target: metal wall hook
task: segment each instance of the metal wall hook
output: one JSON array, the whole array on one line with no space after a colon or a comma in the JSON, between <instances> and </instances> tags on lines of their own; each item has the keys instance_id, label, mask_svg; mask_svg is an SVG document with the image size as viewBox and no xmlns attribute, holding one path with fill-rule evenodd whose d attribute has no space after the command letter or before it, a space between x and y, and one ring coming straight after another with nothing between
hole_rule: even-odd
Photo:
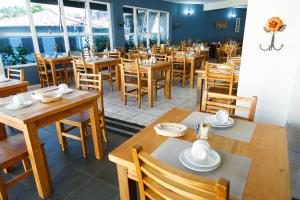
<instances>
[{"instance_id":1,"label":"metal wall hook","mask_svg":"<svg viewBox=\"0 0 300 200\"><path fill-rule=\"evenodd\" d=\"M273 31L272 36L271 43L268 48L264 49L262 48L262 44L259 45L259 48L263 51L270 51L274 49L274 50L279 51L283 48L284 45L282 43L279 48L276 48L275 45L275 34Z\"/></svg>"}]
</instances>

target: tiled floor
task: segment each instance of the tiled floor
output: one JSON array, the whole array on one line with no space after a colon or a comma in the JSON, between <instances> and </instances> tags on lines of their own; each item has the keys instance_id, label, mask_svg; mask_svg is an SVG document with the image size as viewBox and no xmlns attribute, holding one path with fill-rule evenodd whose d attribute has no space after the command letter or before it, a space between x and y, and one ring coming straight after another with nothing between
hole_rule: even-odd
<instances>
[{"instance_id":1,"label":"tiled floor","mask_svg":"<svg viewBox=\"0 0 300 200\"><path fill-rule=\"evenodd\" d=\"M180 107L192 109L195 109L196 105L196 89L190 89L188 85L184 88L175 86L172 89L172 99L169 100L165 98L164 99L163 90L159 90L157 100L155 100L153 108L149 109L148 106L148 96L143 97L141 109L138 109L137 102L136 98L132 97L128 97L127 104L128 105L124 106L121 101L121 92L117 93L115 92L111 93L107 85L104 86L104 97L105 115L110 117L144 125L148 125L149 124L164 113L173 107Z\"/></svg>"}]
</instances>

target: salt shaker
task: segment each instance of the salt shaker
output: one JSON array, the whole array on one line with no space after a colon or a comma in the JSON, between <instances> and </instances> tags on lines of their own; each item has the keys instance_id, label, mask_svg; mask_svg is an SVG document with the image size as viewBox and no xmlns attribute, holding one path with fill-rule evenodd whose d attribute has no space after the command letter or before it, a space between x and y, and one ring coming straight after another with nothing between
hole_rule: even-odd
<instances>
[{"instance_id":1,"label":"salt shaker","mask_svg":"<svg viewBox=\"0 0 300 200\"><path fill-rule=\"evenodd\" d=\"M204 139L207 140L208 138L208 132L210 125L207 123L203 122L202 124L201 122L200 129L200 139Z\"/></svg>"}]
</instances>

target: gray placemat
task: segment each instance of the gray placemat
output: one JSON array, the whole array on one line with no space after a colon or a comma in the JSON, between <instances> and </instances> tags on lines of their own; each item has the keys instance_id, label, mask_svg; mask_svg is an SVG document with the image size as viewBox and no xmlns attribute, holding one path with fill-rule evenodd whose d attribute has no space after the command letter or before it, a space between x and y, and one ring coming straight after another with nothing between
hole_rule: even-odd
<instances>
[{"instance_id":1,"label":"gray placemat","mask_svg":"<svg viewBox=\"0 0 300 200\"><path fill-rule=\"evenodd\" d=\"M218 135L245 142L250 142L252 138L252 136L256 127L256 123L247 121L246 120L234 119L235 123L232 127L224 128L218 128L210 127L209 132L210 133L214 133L212 134ZM211 115L210 114L199 112L193 112L181 122L183 124L190 128L195 128L196 124L203 122L207 116Z\"/></svg>"},{"instance_id":2,"label":"gray placemat","mask_svg":"<svg viewBox=\"0 0 300 200\"><path fill-rule=\"evenodd\" d=\"M251 159L241 156L234 154L223 152L217 150L221 157L222 161L221 165L215 170L211 172L199 172L191 170L182 165L179 159L179 155L181 151L192 146L193 143L174 138L168 138L165 142L160 145L151 155L155 158L171 166L185 171L196 175L208 177L214 179L218 179L222 177L230 181L230 195L235 198L242 199L243 193L251 164Z\"/></svg>"}]
</instances>

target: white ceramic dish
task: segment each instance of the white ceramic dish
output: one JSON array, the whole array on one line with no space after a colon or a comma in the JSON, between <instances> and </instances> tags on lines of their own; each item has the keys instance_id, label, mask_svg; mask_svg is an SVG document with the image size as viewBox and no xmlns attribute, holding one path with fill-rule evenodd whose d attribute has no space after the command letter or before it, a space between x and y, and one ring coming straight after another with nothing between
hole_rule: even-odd
<instances>
[{"instance_id":1,"label":"white ceramic dish","mask_svg":"<svg viewBox=\"0 0 300 200\"><path fill-rule=\"evenodd\" d=\"M49 93L44 93L40 95L40 101L43 103L48 103L60 100L61 98L62 100L62 94L59 94L55 92L47 92Z\"/></svg>"},{"instance_id":2,"label":"white ceramic dish","mask_svg":"<svg viewBox=\"0 0 300 200\"><path fill-rule=\"evenodd\" d=\"M180 137L184 135L185 135L186 129L187 131L187 126L181 124L175 123L162 123L155 125L154 128L157 134L160 135L170 137Z\"/></svg>"},{"instance_id":3,"label":"white ceramic dish","mask_svg":"<svg viewBox=\"0 0 300 200\"><path fill-rule=\"evenodd\" d=\"M193 155L192 156L191 148L189 148L182 151L183 155L186 159L188 161L192 164L196 166L202 167L205 168L211 168L216 166L221 162L221 158L219 154L214 150L212 149L210 150L210 154L208 158L204 160L195 159Z\"/></svg>"},{"instance_id":4,"label":"white ceramic dish","mask_svg":"<svg viewBox=\"0 0 300 200\"><path fill-rule=\"evenodd\" d=\"M5 78L1 80L0 79L0 83L8 82L9 80L9 78Z\"/></svg>"},{"instance_id":5,"label":"white ceramic dish","mask_svg":"<svg viewBox=\"0 0 300 200\"><path fill-rule=\"evenodd\" d=\"M57 89L56 93L64 95L64 94L68 94L73 92L74 90L75 89L68 88L68 89L62 92L58 90Z\"/></svg>"},{"instance_id":6,"label":"white ceramic dish","mask_svg":"<svg viewBox=\"0 0 300 200\"><path fill-rule=\"evenodd\" d=\"M219 121L217 119L216 121L215 115L210 115L212 116L208 116L205 120L205 122L211 124L211 126L215 127L222 128L230 127L234 125L234 121L233 119L229 117L228 121L224 123L217 122Z\"/></svg>"},{"instance_id":7,"label":"white ceramic dish","mask_svg":"<svg viewBox=\"0 0 300 200\"><path fill-rule=\"evenodd\" d=\"M24 108L29 106L32 105L32 101L28 100L26 100L23 104L17 105L16 105L12 103L8 104L6 107L7 109L14 110Z\"/></svg>"},{"instance_id":8,"label":"white ceramic dish","mask_svg":"<svg viewBox=\"0 0 300 200\"><path fill-rule=\"evenodd\" d=\"M184 155L183 151L182 151L179 156L179 159L182 165L183 165L189 169L194 171L203 172L208 172L212 171L216 169L220 166L221 162L220 162L216 165L212 167L202 167L195 165L188 160Z\"/></svg>"}]
</instances>

